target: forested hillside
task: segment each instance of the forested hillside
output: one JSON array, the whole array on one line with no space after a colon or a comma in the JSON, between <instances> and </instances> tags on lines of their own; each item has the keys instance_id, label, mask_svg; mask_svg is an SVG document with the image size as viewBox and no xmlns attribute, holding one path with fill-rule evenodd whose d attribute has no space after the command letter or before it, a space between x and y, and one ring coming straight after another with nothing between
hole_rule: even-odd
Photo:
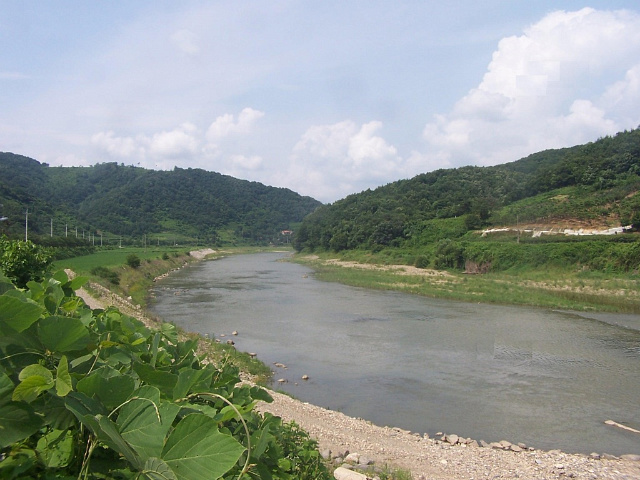
<instances>
[{"instance_id":1,"label":"forested hillside","mask_svg":"<svg viewBox=\"0 0 640 480\"><path fill-rule=\"evenodd\" d=\"M295 239L295 246L298 251L367 249L373 251L391 247L409 247L417 250L443 240L458 239L475 230L489 227L538 225L601 226L640 225L640 130L636 129L600 139L592 143L564 149L544 151L511 163L489 167L466 167L435 171L359 193L318 209L304 220Z\"/></svg>"},{"instance_id":2,"label":"forested hillside","mask_svg":"<svg viewBox=\"0 0 640 480\"><path fill-rule=\"evenodd\" d=\"M204 170L176 168L172 171L157 171L111 163L104 163L89 167L52 167L29 158L11 153L0 153L0 202L3 206L0 214L9 218L2 225L2 232L15 236L24 235L27 208L30 235L50 236L52 226L55 236L75 236L78 228L78 235L101 235L105 238L147 236L147 241L195 239L210 243L237 241L264 243L281 239L281 230L289 230L306 215L319 206L320 202L287 189L271 187Z\"/></svg>"}]
</instances>

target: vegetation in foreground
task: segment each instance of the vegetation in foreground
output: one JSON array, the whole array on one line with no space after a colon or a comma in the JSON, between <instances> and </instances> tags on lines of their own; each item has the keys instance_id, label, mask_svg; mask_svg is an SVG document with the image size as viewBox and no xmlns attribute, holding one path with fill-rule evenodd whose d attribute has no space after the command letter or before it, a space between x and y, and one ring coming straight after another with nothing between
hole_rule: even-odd
<instances>
[{"instance_id":1,"label":"vegetation in foreground","mask_svg":"<svg viewBox=\"0 0 640 480\"><path fill-rule=\"evenodd\" d=\"M0 478L168 479L195 480L214 478L246 478L267 479L330 478L328 470L319 455L316 443L294 423L285 424L277 417L259 414L253 409L258 400L271 401L269 394L260 387L240 384L239 369L225 357L215 363L208 362L199 354L197 338L181 339L175 326L163 324L155 331L115 308L91 310L74 292L88 280L80 276L70 280L63 271L39 281L29 280L24 288L17 288L4 274L0 276L0 418L3 431L0 440Z\"/></svg>"}]
</instances>

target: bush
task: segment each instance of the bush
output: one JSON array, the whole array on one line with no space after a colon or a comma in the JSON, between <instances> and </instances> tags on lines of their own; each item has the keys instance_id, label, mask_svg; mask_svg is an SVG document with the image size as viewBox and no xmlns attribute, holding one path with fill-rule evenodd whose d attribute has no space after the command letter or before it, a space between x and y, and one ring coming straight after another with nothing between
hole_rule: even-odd
<instances>
[{"instance_id":1,"label":"bush","mask_svg":"<svg viewBox=\"0 0 640 480\"><path fill-rule=\"evenodd\" d=\"M103 266L98 266L91 269L90 273L94 275L98 276L107 280L114 285L119 285L120 281L120 278L117 272L115 272Z\"/></svg>"},{"instance_id":2,"label":"bush","mask_svg":"<svg viewBox=\"0 0 640 480\"><path fill-rule=\"evenodd\" d=\"M132 253L127 256L126 260L126 264L130 267L134 269L136 269L140 266L141 262L141 260L137 255Z\"/></svg>"},{"instance_id":3,"label":"bush","mask_svg":"<svg viewBox=\"0 0 640 480\"><path fill-rule=\"evenodd\" d=\"M429 268L430 265L430 261L428 257L423 255L420 255L416 258L415 263L415 267L423 269L425 268Z\"/></svg>"},{"instance_id":4,"label":"bush","mask_svg":"<svg viewBox=\"0 0 640 480\"><path fill-rule=\"evenodd\" d=\"M447 239L445 239L438 242L436 248L434 266L438 269L445 269L449 268L456 269L462 268L464 264L463 247L457 242Z\"/></svg>"},{"instance_id":5,"label":"bush","mask_svg":"<svg viewBox=\"0 0 640 480\"><path fill-rule=\"evenodd\" d=\"M30 280L39 281L44 277L48 270L52 259L52 255L50 250L39 246L29 241L9 240L4 236L0 240L0 269L8 279L23 289Z\"/></svg>"},{"instance_id":6,"label":"bush","mask_svg":"<svg viewBox=\"0 0 640 480\"><path fill-rule=\"evenodd\" d=\"M281 419L268 414L261 416L254 408L256 401L272 401L268 392L259 387L240 384L239 370L228 362L218 365L203 362L197 352L197 339L181 341L174 325L162 324L157 331L112 307L105 310L93 310L77 300L74 291L85 282L80 276L70 281L63 272L58 272L54 277L41 283L29 282L29 291L12 289L0 296L0 408L2 431L0 437L0 478L24 478L161 479L190 480L206 478L313 478L326 480L330 478L313 441L295 426L283 424Z\"/></svg>"}]
</instances>

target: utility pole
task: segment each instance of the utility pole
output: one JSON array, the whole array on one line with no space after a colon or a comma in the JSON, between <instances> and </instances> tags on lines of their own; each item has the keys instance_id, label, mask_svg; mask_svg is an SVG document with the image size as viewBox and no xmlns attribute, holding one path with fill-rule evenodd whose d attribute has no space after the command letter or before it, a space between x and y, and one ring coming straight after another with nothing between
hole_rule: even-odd
<instances>
[{"instance_id":1,"label":"utility pole","mask_svg":"<svg viewBox=\"0 0 640 480\"><path fill-rule=\"evenodd\" d=\"M51 217L50 228L50 237L53 237L53 220Z\"/></svg>"},{"instance_id":2,"label":"utility pole","mask_svg":"<svg viewBox=\"0 0 640 480\"><path fill-rule=\"evenodd\" d=\"M69 225L65 224L65 237L68 237L68 226Z\"/></svg>"},{"instance_id":3,"label":"utility pole","mask_svg":"<svg viewBox=\"0 0 640 480\"><path fill-rule=\"evenodd\" d=\"M28 209L27 207L25 214L25 242L28 241Z\"/></svg>"}]
</instances>

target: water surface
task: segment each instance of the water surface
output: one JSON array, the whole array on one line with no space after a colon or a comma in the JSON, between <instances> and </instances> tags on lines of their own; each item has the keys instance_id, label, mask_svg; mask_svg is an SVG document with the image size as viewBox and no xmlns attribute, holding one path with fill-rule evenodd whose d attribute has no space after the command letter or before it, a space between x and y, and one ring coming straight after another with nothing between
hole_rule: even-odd
<instances>
[{"instance_id":1,"label":"water surface","mask_svg":"<svg viewBox=\"0 0 640 480\"><path fill-rule=\"evenodd\" d=\"M382 425L394 426L432 435L439 431L490 441L508 440L546 449L558 448L568 452L640 453L640 435L603 424L608 418L640 430L640 315L591 314L507 306L485 305L425 298L401 293L377 291L318 281L308 267L280 261L287 254L271 253L237 256L197 264L172 275L157 284L150 309L165 320L174 322L188 330L216 337L233 338L238 349L255 353L267 364L284 363L287 369L275 367L275 378L289 381L279 387L300 399ZM309 375L310 380L302 382L301 375Z\"/></svg>"}]
</instances>

